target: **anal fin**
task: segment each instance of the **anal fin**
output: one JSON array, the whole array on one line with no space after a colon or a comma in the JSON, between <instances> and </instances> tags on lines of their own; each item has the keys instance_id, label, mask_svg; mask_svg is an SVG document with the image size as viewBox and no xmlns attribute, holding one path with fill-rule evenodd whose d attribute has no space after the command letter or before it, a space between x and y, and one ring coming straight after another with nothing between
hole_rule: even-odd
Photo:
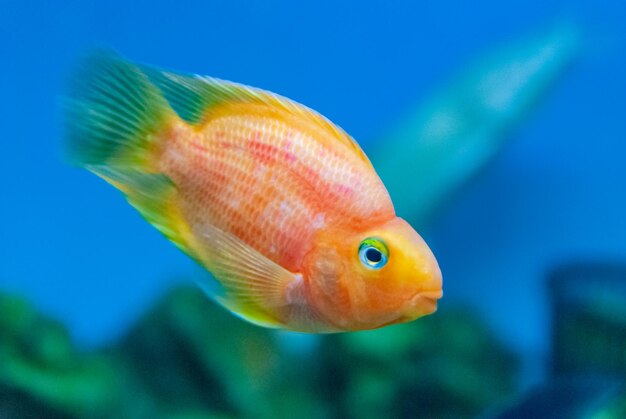
<instances>
[{"instance_id":1,"label":"anal fin","mask_svg":"<svg viewBox=\"0 0 626 419\"><path fill-rule=\"evenodd\" d=\"M163 174L152 174L130 169L122 169L106 166L88 166L87 168L123 192L132 206L137 209L142 216L178 247L193 258L197 259L193 244L193 239L190 228L182 215L176 187L169 177Z\"/></svg>"}]
</instances>

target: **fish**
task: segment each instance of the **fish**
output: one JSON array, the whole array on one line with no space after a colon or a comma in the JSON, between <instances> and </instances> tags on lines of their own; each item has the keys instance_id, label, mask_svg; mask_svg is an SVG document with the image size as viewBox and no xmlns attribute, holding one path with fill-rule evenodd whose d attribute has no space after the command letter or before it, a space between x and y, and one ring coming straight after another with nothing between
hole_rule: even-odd
<instances>
[{"instance_id":1,"label":"fish","mask_svg":"<svg viewBox=\"0 0 626 419\"><path fill-rule=\"evenodd\" d=\"M208 272L199 283L209 297L243 319L260 326L310 333L326 333L365 330L413 320L435 312L442 293L442 276L437 261L424 239L405 221L396 215L390 196L365 153L352 137L320 114L292 100L264 90L211 77L172 72L128 61L116 52L98 50L83 57L72 76L65 97L65 132L69 161L88 170L120 190L145 219Z\"/></svg>"}]
</instances>

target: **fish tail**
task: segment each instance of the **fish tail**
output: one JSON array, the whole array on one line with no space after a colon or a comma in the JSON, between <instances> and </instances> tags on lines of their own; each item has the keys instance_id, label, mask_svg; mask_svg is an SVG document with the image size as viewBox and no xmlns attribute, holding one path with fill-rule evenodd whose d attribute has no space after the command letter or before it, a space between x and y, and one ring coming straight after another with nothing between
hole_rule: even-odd
<instances>
[{"instance_id":1,"label":"fish tail","mask_svg":"<svg viewBox=\"0 0 626 419\"><path fill-rule=\"evenodd\" d=\"M81 63L72 81L66 103L67 116L66 131L69 158L74 163L81 166L129 167L150 173L155 171L160 139L165 138L161 134L176 116L161 92L149 79L139 67L125 60L115 53L107 51L97 51L87 56Z\"/></svg>"},{"instance_id":2,"label":"fish tail","mask_svg":"<svg viewBox=\"0 0 626 419\"><path fill-rule=\"evenodd\" d=\"M114 53L106 51L98 51L84 58L74 78L67 101L67 119L66 132L70 159L73 163L86 168L110 183L125 194L130 204L136 208L144 218L182 249L194 257L191 247L191 232L179 208L177 189L169 177L159 171L159 157L166 144L168 128L178 121L178 117L161 92L150 80L141 68Z\"/></svg>"}]
</instances>

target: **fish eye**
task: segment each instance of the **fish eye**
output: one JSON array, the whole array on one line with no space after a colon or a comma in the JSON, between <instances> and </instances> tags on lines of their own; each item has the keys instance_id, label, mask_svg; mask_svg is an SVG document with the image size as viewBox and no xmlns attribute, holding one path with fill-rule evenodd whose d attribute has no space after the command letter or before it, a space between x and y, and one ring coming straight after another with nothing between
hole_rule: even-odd
<instances>
[{"instance_id":1,"label":"fish eye","mask_svg":"<svg viewBox=\"0 0 626 419\"><path fill-rule=\"evenodd\" d=\"M372 269L380 269L386 264L389 256L389 251L384 241L378 238L368 238L363 240L359 246L359 257L362 264L366 267Z\"/></svg>"}]
</instances>

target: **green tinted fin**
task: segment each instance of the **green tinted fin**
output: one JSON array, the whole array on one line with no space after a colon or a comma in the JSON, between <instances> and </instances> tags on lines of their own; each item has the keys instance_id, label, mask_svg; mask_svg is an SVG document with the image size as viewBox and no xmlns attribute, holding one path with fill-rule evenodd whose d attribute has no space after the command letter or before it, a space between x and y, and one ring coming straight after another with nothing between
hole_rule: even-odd
<instances>
[{"instance_id":1,"label":"green tinted fin","mask_svg":"<svg viewBox=\"0 0 626 419\"><path fill-rule=\"evenodd\" d=\"M276 327L283 326L277 318L277 312L287 304L285 297L288 287L292 286L303 280L301 275L290 272L249 246L237 237L214 226L206 226L200 231L196 231L202 253L200 257L200 261L222 286L218 287L208 279L199 285L214 299L239 316L253 323L268 327Z\"/></svg>"},{"instance_id":2,"label":"green tinted fin","mask_svg":"<svg viewBox=\"0 0 626 419\"><path fill-rule=\"evenodd\" d=\"M245 88L234 83L219 81L215 79L203 78L199 76L178 74L146 67L143 69L150 79L161 91L173 109L182 119L191 124L198 124L202 121L207 109L214 105L231 100L245 94Z\"/></svg>"},{"instance_id":3,"label":"green tinted fin","mask_svg":"<svg viewBox=\"0 0 626 419\"><path fill-rule=\"evenodd\" d=\"M106 51L98 51L87 56L81 63L72 80L66 101L67 117L66 129L70 158L79 165L130 165L149 168L158 132L168 123L168 116L173 114L166 101L158 90L138 67L114 53Z\"/></svg>"}]
</instances>

